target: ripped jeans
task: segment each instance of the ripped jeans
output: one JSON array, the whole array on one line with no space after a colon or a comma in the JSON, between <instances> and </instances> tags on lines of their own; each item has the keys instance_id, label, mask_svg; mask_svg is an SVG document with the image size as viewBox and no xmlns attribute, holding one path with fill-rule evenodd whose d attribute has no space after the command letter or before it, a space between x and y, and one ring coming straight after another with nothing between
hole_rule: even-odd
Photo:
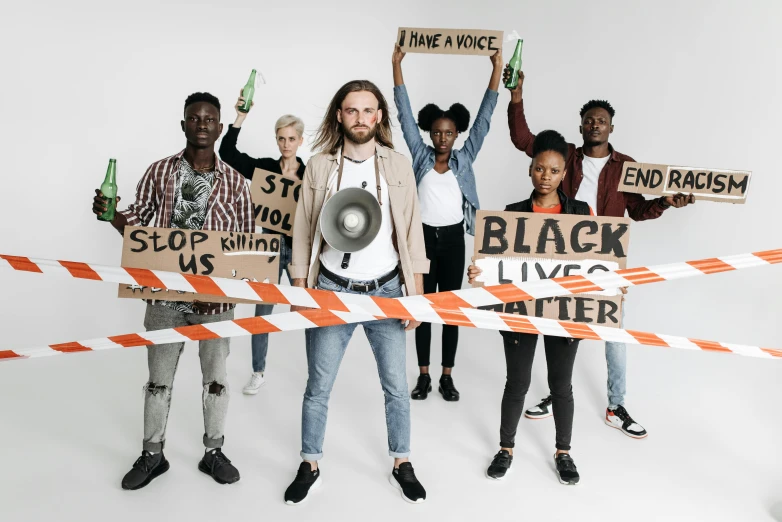
<instances>
[{"instance_id":1,"label":"ripped jeans","mask_svg":"<svg viewBox=\"0 0 782 522\"><path fill-rule=\"evenodd\" d=\"M144 407L144 429L143 450L158 452L163 450L165 443L165 433L170 409L174 378L184 343L170 343L151 346L147 347L149 375L149 380L144 389L145 402ZM205 432L203 438L203 445L209 449L222 447L224 439L224 429L229 400L226 366L226 360L230 351L230 340L226 338L203 340L199 341L199 354L201 366L203 390L202 400ZM233 309L222 314L208 315L182 313L165 306L147 304L144 326L148 331L215 322L233 319L234 315Z\"/></svg>"}]
</instances>

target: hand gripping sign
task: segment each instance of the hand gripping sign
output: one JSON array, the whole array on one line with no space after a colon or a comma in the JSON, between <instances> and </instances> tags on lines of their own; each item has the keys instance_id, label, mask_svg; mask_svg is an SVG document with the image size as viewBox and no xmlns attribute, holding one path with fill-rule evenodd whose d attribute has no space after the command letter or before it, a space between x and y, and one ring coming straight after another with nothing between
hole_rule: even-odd
<instances>
[{"instance_id":1,"label":"hand gripping sign","mask_svg":"<svg viewBox=\"0 0 782 522\"><path fill-rule=\"evenodd\" d=\"M143 269L111 267L82 263L0 255L0 268L127 284L149 285L162 288L259 301L306 306L317 309L193 326L131 334L26 349L0 350L0 359L26 358L120 347L140 346L187 340L196 340L292 330L388 318L408 319L470 327L660 346L727 352L756 357L782 357L782 350L694 339L515 315L473 308L480 306L598 291L623 286L632 286L782 263L782 249L739 255L581 275L514 284L508 284L392 299L186 274Z\"/></svg>"}]
</instances>

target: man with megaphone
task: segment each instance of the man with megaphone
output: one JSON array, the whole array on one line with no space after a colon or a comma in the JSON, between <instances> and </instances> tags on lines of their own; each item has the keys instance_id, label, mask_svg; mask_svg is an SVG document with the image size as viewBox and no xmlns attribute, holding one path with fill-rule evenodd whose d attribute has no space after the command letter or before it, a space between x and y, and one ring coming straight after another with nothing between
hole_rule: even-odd
<instances>
[{"instance_id":1,"label":"man with megaphone","mask_svg":"<svg viewBox=\"0 0 782 522\"><path fill-rule=\"evenodd\" d=\"M332 291L394 298L402 296L401 285L405 285L408 295L421 295L423 288L423 274L428 272L429 264L426 254L414 174L410 161L394 150L386 100L377 87L369 81L359 80L346 83L333 97L317 135L313 149L322 151L310 159L305 172L294 224L292 262L289 268L294 286L316 288ZM417 327L420 322L385 319L362 323L376 360L385 402L389 455L395 459L390 481L408 502L421 503L426 499L426 492L416 477L410 461L410 406L406 375L406 331ZM305 336L309 376L302 406L302 461L295 479L285 492L285 503L297 504L305 500L309 492L321 484L320 460L325 433L329 398L344 352L357 324L306 329Z\"/></svg>"}]
</instances>

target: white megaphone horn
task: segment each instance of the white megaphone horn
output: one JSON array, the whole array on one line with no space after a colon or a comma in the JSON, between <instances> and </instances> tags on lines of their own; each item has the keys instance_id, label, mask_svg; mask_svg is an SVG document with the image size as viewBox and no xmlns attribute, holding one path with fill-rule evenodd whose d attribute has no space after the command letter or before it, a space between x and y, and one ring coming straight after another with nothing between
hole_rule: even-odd
<instances>
[{"instance_id":1,"label":"white megaphone horn","mask_svg":"<svg viewBox=\"0 0 782 522\"><path fill-rule=\"evenodd\" d=\"M320 227L323 238L334 249L344 253L341 268L347 269L350 258L350 254L366 248L374 239L377 235L381 226L382 216L380 205L374 196L367 191L360 188L351 187L340 190L325 203L320 216Z\"/></svg>"}]
</instances>

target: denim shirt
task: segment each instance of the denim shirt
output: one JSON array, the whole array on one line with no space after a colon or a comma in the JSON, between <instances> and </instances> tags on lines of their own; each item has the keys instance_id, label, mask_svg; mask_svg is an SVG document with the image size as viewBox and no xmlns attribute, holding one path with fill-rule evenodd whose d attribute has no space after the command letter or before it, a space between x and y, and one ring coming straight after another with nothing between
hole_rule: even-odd
<instances>
[{"instance_id":1,"label":"denim shirt","mask_svg":"<svg viewBox=\"0 0 782 522\"><path fill-rule=\"evenodd\" d=\"M487 89L476 117L463 148L456 150L452 150L448 165L457 180L463 195L463 209L467 233L474 235L476 210L480 208L477 192L475 177L472 165L476 158L490 129L491 116L497 104L498 92ZM420 184L424 176L431 171L435 164L435 149L425 143L421 135L411 108L409 99L405 85L394 86L394 98L404 137L412 156L413 169L415 173L416 183Z\"/></svg>"}]
</instances>

